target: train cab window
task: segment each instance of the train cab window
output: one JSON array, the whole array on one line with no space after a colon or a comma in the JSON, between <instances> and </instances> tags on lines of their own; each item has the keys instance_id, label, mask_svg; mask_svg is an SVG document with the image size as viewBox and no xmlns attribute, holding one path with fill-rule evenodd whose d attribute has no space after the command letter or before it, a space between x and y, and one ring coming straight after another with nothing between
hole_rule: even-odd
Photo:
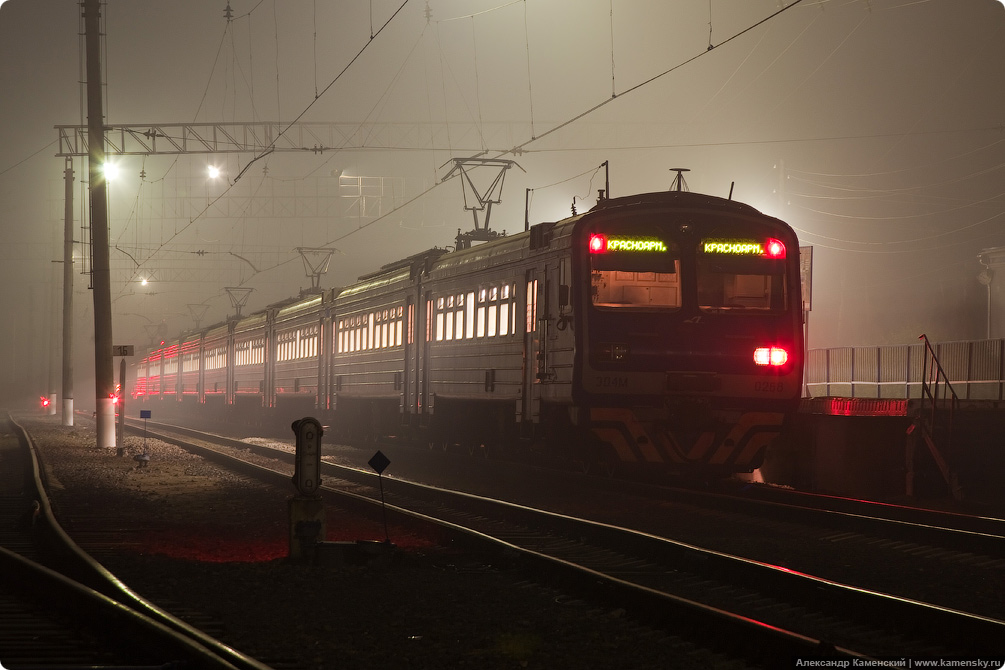
<instances>
[{"instance_id":1,"label":"train cab window","mask_svg":"<svg viewBox=\"0 0 1005 670\"><path fill-rule=\"evenodd\" d=\"M713 239L702 241L698 251L697 275L699 307L702 311L722 313L759 313L784 311L786 306L785 249L779 240Z\"/></svg>"},{"instance_id":2,"label":"train cab window","mask_svg":"<svg viewBox=\"0 0 1005 670\"><path fill-rule=\"evenodd\" d=\"M589 253L591 277L591 297L593 306L603 309L678 309L681 304L681 292L679 278L680 254L678 245L672 241L649 235L622 235L595 233L589 237Z\"/></svg>"}]
</instances>

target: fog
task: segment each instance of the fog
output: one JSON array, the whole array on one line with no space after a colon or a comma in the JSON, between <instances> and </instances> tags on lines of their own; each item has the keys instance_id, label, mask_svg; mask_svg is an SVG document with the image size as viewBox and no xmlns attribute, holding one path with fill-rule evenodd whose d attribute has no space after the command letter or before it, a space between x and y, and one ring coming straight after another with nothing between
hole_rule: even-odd
<instances>
[{"instance_id":1,"label":"fog","mask_svg":"<svg viewBox=\"0 0 1005 670\"><path fill-rule=\"evenodd\" d=\"M934 341L980 339L987 333L987 289L977 281L979 251L1005 245L1005 90L1005 8L998 0L680 0L456 0L344 2L234 0L219 2L112 2L104 5L105 118L107 126L206 123L336 124L346 136L292 150L115 156L121 175L108 186L114 341L141 349L160 338L222 321L235 312L226 287L251 288L244 314L293 295L312 284L297 248L334 248L322 288L341 286L386 263L433 246L451 246L458 230L472 227L459 179L443 180L454 159L475 156L514 160L490 223L495 230L523 231L526 199L532 224L591 206L605 177L597 168L608 160L612 196L669 188L675 167L687 167L689 189L737 199L789 222L813 251L813 299L809 322L810 347L911 343L923 332ZM27 404L59 387L64 181L55 125L85 125L80 7L52 0L8 0L0 5L0 233L1 244L0 403ZM75 235L74 320L75 399L79 408L93 403L93 310L86 267L86 160L73 158ZM222 169L220 178L208 178L209 165Z\"/></svg>"}]
</instances>

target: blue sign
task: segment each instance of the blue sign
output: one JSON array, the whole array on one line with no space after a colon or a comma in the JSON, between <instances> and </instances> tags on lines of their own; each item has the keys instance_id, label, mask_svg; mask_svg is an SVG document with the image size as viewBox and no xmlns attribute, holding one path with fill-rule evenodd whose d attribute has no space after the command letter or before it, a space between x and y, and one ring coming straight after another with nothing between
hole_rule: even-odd
<instances>
[{"instance_id":1,"label":"blue sign","mask_svg":"<svg viewBox=\"0 0 1005 670\"><path fill-rule=\"evenodd\" d=\"M140 413L140 418L147 419L151 418L151 410L141 410Z\"/></svg>"}]
</instances>

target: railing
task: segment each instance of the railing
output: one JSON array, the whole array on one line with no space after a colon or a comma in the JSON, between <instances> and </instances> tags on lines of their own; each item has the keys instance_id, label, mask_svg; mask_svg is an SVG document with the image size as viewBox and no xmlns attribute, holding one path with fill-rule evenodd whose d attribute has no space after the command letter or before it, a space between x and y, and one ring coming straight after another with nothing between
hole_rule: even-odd
<instances>
[{"instance_id":1,"label":"railing","mask_svg":"<svg viewBox=\"0 0 1005 670\"><path fill-rule=\"evenodd\" d=\"M900 399L917 402L919 409L913 429L918 429L919 437L929 449L952 495L958 498L961 494L958 478L959 455L954 451L953 426L961 401L1005 402L1005 339L951 342L934 344L923 334L919 343L908 345L808 350L805 378L806 395L810 397Z\"/></svg>"},{"instance_id":2,"label":"railing","mask_svg":"<svg viewBox=\"0 0 1005 670\"><path fill-rule=\"evenodd\" d=\"M945 378L957 392L960 400L1005 400L1005 339L948 342L933 344L923 343L904 345L815 349L807 351L805 385L806 395L810 397L890 398L921 399L925 380L927 346L931 347L945 374Z\"/></svg>"},{"instance_id":3,"label":"railing","mask_svg":"<svg viewBox=\"0 0 1005 670\"><path fill-rule=\"evenodd\" d=\"M924 350L921 403L918 422L921 428L921 436L928 447L954 498L960 498L961 494L954 462L956 460L953 450L953 426L956 413L959 406L959 399L926 335L922 334L919 339L923 340Z\"/></svg>"}]
</instances>

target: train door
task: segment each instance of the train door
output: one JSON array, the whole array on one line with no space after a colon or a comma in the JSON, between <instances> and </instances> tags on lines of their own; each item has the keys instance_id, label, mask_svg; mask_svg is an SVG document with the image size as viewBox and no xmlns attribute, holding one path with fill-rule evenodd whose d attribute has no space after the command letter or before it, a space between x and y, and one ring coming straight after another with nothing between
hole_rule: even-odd
<instances>
[{"instance_id":1,"label":"train door","mask_svg":"<svg viewBox=\"0 0 1005 670\"><path fill-rule=\"evenodd\" d=\"M416 377L418 366L415 358L417 350L415 332L416 325L415 300L414 296L407 296L405 301L404 314L404 332L402 344L403 352L403 364L402 368L404 376L401 392L401 418L403 423L409 424L414 416L417 415L417 394L418 382Z\"/></svg>"},{"instance_id":2,"label":"train door","mask_svg":"<svg viewBox=\"0 0 1005 670\"><path fill-rule=\"evenodd\" d=\"M331 316L331 307L322 310L319 322L318 347L318 370L316 406L319 411L327 411L329 407L330 389L329 385L331 372L330 371L333 347L333 320Z\"/></svg>"},{"instance_id":3,"label":"train door","mask_svg":"<svg viewBox=\"0 0 1005 670\"><path fill-rule=\"evenodd\" d=\"M544 354L541 348L538 307L541 293L545 284L543 273L536 269L531 269L525 273L525 317L523 351L523 366L521 404L521 431L528 437L540 417L540 380L539 373Z\"/></svg>"},{"instance_id":4,"label":"train door","mask_svg":"<svg viewBox=\"0 0 1005 670\"><path fill-rule=\"evenodd\" d=\"M420 425L428 425L430 413L430 397L428 392L431 362L430 355L430 339L433 297L430 291L425 291L419 316L416 326L416 337L417 347L421 352L418 363L418 397L417 401L420 421Z\"/></svg>"}]
</instances>

